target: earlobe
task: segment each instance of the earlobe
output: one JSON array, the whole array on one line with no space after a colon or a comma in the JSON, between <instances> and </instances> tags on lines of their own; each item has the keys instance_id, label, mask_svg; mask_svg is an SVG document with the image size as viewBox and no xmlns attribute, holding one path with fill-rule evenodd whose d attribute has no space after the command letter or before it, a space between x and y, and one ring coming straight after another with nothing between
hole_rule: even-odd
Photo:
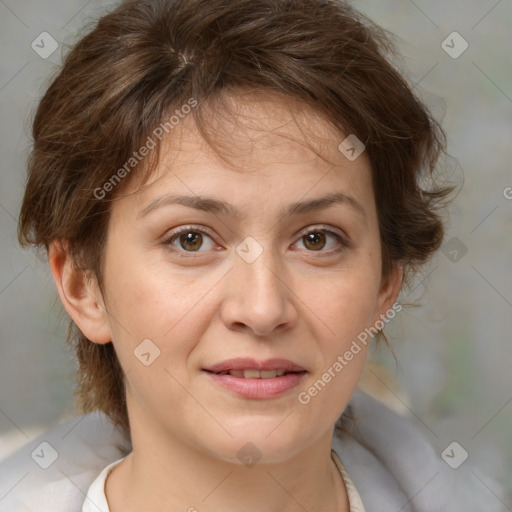
<instances>
[{"instance_id":1,"label":"earlobe","mask_svg":"<svg viewBox=\"0 0 512 512\"><path fill-rule=\"evenodd\" d=\"M103 299L95 278L88 276L83 272L74 268L72 258L67 244L56 241L50 245L48 253L50 268L61 302L69 315L84 335L90 340L96 343L105 344L112 340L106 310Z\"/></svg>"}]
</instances>

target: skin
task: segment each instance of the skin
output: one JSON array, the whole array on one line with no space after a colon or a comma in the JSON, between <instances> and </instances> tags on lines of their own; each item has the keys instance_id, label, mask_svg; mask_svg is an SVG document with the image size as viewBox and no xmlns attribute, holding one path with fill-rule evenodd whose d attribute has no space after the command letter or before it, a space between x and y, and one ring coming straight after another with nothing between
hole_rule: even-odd
<instances>
[{"instance_id":1,"label":"skin","mask_svg":"<svg viewBox=\"0 0 512 512\"><path fill-rule=\"evenodd\" d=\"M190 116L182 121L165 143L158 167L146 186L114 202L108 230L104 268L105 296L100 293L95 280L73 270L69 256L59 244L51 245L50 265L63 305L84 334L94 343L113 342L125 375L133 451L109 476L105 490L112 511L240 511L281 511L349 511L346 489L330 455L334 424L348 403L360 377L367 350L363 350L306 405L299 403L297 394L310 388L366 327L373 326L394 304L403 279L399 266L385 280L381 275L381 249L370 162L365 153L351 162L337 148L345 136L304 105L269 94L239 96L232 106L239 111L236 125L226 116L217 118L215 132L232 149L229 166L201 139ZM298 387L271 399L244 399L216 386L201 369L232 357L288 358L308 370ZM240 217L202 211L181 205L165 205L138 219L139 212L164 194L205 195L225 201L242 212ZM284 219L281 211L292 203L321 197L339 191L357 200L365 214L345 203ZM264 251L253 263L247 263L235 250L250 235ZM147 367L133 353L144 339L151 339L161 354ZM252 468L241 463L236 453L250 441L263 456ZM209 231L188 243L184 236L166 244L172 229L191 226ZM346 248L331 234L308 243L305 234L324 228L345 237ZM325 161L306 145L305 136L329 160Z\"/></svg>"}]
</instances>

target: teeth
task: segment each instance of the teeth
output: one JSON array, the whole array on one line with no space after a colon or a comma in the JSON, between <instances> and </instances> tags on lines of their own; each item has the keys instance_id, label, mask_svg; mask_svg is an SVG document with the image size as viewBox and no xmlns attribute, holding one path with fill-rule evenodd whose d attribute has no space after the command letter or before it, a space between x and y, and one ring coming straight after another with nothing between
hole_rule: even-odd
<instances>
[{"instance_id":1,"label":"teeth","mask_svg":"<svg viewBox=\"0 0 512 512\"><path fill-rule=\"evenodd\" d=\"M251 369L247 370L243 370L243 377L247 379L247 378L251 378L253 379L257 378L261 378L260 371ZM273 377L274 375L275 377L275 371L270 373L274 373Z\"/></svg>"},{"instance_id":2,"label":"teeth","mask_svg":"<svg viewBox=\"0 0 512 512\"><path fill-rule=\"evenodd\" d=\"M222 372L223 374L228 373L233 376L242 378L248 378L252 379L257 378L261 378L265 379L279 377L285 374L285 370L275 370L261 371L253 369L247 369L245 370L231 370L228 372Z\"/></svg>"}]
</instances>

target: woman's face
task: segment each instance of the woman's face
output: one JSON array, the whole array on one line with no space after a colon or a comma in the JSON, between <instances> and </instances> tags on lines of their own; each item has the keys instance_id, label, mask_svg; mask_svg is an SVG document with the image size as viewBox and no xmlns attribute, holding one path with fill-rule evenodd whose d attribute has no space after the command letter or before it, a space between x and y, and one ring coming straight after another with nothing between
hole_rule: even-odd
<instances>
[{"instance_id":1,"label":"woman's face","mask_svg":"<svg viewBox=\"0 0 512 512\"><path fill-rule=\"evenodd\" d=\"M308 109L305 133L331 164L300 143L305 138L286 106L275 97L252 97L238 100L239 116L235 125L219 120L216 133L228 149L236 171L216 156L199 135L190 117L181 121L162 150L160 164L147 186L113 203L106 248L104 274L108 329L126 377L127 398L134 446L167 438L219 459L239 463L241 454L252 450L268 462L283 460L307 448L324 436L331 436L334 423L346 406L358 382L366 354L365 344L349 361L344 356L364 329L373 326L392 305L398 292L398 277L381 281L381 250L370 164L365 152L352 162L337 149L344 138ZM220 376L207 370L234 358L251 359L240 364L250 369L271 359L283 359L302 372L279 376L251 373ZM331 380L307 392L330 369ZM269 368L286 369L286 362L269 363ZM345 363L340 371L332 370L340 356Z\"/></svg>"}]
</instances>

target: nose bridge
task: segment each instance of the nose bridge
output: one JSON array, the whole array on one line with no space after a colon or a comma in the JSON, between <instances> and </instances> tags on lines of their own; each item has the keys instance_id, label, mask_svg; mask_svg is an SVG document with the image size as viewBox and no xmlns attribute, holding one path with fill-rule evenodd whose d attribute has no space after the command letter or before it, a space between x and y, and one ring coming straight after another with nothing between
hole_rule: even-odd
<instances>
[{"instance_id":1,"label":"nose bridge","mask_svg":"<svg viewBox=\"0 0 512 512\"><path fill-rule=\"evenodd\" d=\"M268 334L279 325L291 322L294 317L294 308L290 301L290 291L285 281L285 272L277 254L271 247L248 237L236 249L237 253L231 278L233 282L230 291L229 304L226 310L226 320L231 323L244 324L249 327L258 335Z\"/></svg>"},{"instance_id":2,"label":"nose bridge","mask_svg":"<svg viewBox=\"0 0 512 512\"><path fill-rule=\"evenodd\" d=\"M239 256L236 266L236 272L240 277L240 282L244 291L244 296L248 298L248 303L255 303L251 306L263 310L272 308L273 309L283 300L284 286L281 280L283 274L282 269L274 250L268 244L265 246L253 239L242 243L237 250ZM243 252L249 246L249 252Z\"/></svg>"}]
</instances>

